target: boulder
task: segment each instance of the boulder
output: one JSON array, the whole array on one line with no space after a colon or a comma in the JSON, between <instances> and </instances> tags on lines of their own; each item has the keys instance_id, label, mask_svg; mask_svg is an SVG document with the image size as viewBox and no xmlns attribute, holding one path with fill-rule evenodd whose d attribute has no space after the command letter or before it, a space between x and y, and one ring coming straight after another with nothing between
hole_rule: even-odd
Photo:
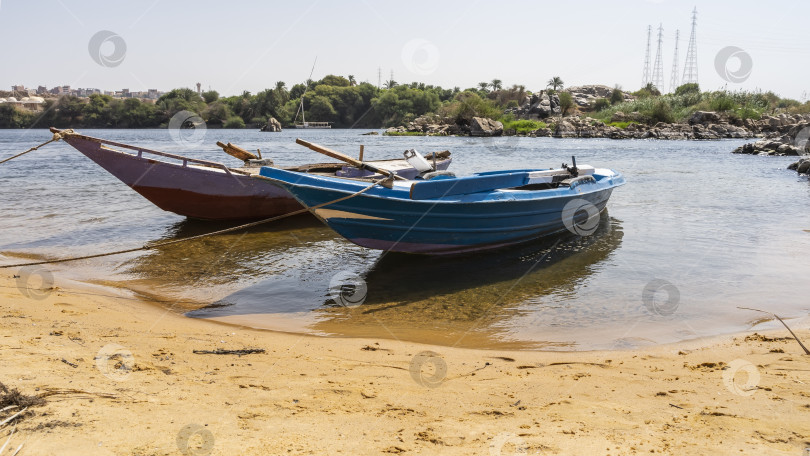
<instances>
[{"instance_id":1,"label":"boulder","mask_svg":"<svg viewBox=\"0 0 810 456\"><path fill-rule=\"evenodd\" d=\"M280 123L276 118L270 117L268 120L267 124L261 129L261 131L268 132L280 132L282 131L282 127Z\"/></svg>"},{"instance_id":2,"label":"boulder","mask_svg":"<svg viewBox=\"0 0 810 456\"><path fill-rule=\"evenodd\" d=\"M487 118L473 117L470 123L470 136L482 136L486 137L493 136L501 136L503 132L503 123Z\"/></svg>"},{"instance_id":3,"label":"boulder","mask_svg":"<svg viewBox=\"0 0 810 456\"><path fill-rule=\"evenodd\" d=\"M798 161L788 166L788 169L792 170L796 170L800 174L810 174L810 158L803 158Z\"/></svg>"},{"instance_id":4,"label":"boulder","mask_svg":"<svg viewBox=\"0 0 810 456\"><path fill-rule=\"evenodd\" d=\"M700 124L715 123L720 121L720 116L716 112L706 111L696 111L690 118L688 122L691 125Z\"/></svg>"}]
</instances>

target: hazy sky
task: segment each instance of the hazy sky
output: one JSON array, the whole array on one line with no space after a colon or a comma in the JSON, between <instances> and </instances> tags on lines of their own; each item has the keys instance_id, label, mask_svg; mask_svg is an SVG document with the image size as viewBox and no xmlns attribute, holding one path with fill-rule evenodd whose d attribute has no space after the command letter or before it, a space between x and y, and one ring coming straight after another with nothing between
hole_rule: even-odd
<instances>
[{"instance_id":1,"label":"hazy sky","mask_svg":"<svg viewBox=\"0 0 810 456\"><path fill-rule=\"evenodd\" d=\"M540 90L551 76L560 75L567 85L599 83L635 90L641 85L647 26L664 25L663 61L665 86L669 89L676 29L680 29L679 80L683 71L689 38L692 7L699 9L697 34L699 78L702 89L770 89L781 95L801 99L810 91L810 26L810 1L686 1L666 0L593 1L400 1L396 2L350 1L218 1L0 0L0 89L9 90L12 84L84 87L139 90L192 87L197 81L228 96L248 90L254 93L283 80L290 86L307 78L317 55L314 80L331 73L377 84L379 67L385 81L393 70L396 82L417 81L462 89L498 77L505 85L524 84L531 90ZM726 46L736 46L750 57L750 75L746 70L746 57L729 59L730 83L715 70L716 55ZM109 31L121 38L97 37L100 47L91 57L92 37L101 31ZM652 37L652 57L655 61L656 36Z\"/></svg>"}]
</instances>

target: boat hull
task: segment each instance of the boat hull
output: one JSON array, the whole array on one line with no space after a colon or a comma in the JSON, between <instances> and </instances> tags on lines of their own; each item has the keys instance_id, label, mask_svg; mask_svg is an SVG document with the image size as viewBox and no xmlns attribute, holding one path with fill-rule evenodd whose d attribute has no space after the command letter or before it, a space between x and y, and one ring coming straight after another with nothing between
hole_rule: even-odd
<instances>
[{"instance_id":1,"label":"boat hull","mask_svg":"<svg viewBox=\"0 0 810 456\"><path fill-rule=\"evenodd\" d=\"M377 188L346 200L323 207L311 209L313 213L334 230L350 241L364 247L389 251L428 254L453 254L490 249L523 242L564 231L573 225L564 220L563 212L572 205L590 209L590 213L577 214L577 223L603 211L614 187L623 184L624 180L618 174L613 181L579 186L575 189L547 190L553 196L545 198L527 199L511 191L467 195L457 198L413 200L397 195L396 191ZM261 175L273 178L309 208L352 194L351 188L331 189L319 184L317 179L300 180L296 182L283 182L277 173L266 172L264 168Z\"/></svg>"},{"instance_id":2,"label":"boat hull","mask_svg":"<svg viewBox=\"0 0 810 456\"><path fill-rule=\"evenodd\" d=\"M101 167L161 209L191 218L206 220L241 220L262 219L286 214L304 208L288 191L263 179L218 169L164 161L128 153L106 147L100 139L70 134L64 140ZM448 158L438 162L440 169L446 169L452 161ZM411 178L417 171L413 169L397 171ZM361 170L350 169L340 171L348 175L359 174Z\"/></svg>"}]
</instances>

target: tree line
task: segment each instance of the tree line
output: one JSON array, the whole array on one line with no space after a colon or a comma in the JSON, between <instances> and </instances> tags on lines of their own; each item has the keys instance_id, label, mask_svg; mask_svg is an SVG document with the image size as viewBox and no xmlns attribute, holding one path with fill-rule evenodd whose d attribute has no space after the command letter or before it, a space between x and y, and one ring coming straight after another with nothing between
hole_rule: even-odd
<instances>
[{"instance_id":1,"label":"tree line","mask_svg":"<svg viewBox=\"0 0 810 456\"><path fill-rule=\"evenodd\" d=\"M201 117L209 127L239 128L264 126L271 117L276 118L284 127L302 121L301 104L308 121L329 122L336 128L376 128L402 125L424 114L435 114L464 126L474 116L511 121L504 113L508 108L518 107L531 93L522 85L504 87L500 79L479 83L477 87L461 90L458 86L451 89L417 82L402 85L391 79L380 88L366 82L358 83L353 76L328 75L322 79L294 85L290 88L281 80L272 87L255 94L246 91L239 95L222 97L215 91L197 92L188 88L173 89L155 101L95 94L87 98L68 96L46 99L42 111L36 112L20 109L8 104L0 104L0 128L45 128L51 126L62 128L165 128L175 114L181 111L189 111ZM625 104L622 90L617 86L609 99L601 99L591 108L576 107L570 93L565 92L562 79L556 76L548 80L546 91L559 94L563 115L579 111L590 112L597 117L607 117L618 109L649 110L656 121L680 120L696 108L729 108L721 102L745 111L746 117L754 117L774 106L792 110L805 110L808 104L777 97L771 93L744 96L723 93L701 94L697 86L685 85L671 95L662 95L649 86L633 93L638 101Z\"/></svg>"}]
</instances>

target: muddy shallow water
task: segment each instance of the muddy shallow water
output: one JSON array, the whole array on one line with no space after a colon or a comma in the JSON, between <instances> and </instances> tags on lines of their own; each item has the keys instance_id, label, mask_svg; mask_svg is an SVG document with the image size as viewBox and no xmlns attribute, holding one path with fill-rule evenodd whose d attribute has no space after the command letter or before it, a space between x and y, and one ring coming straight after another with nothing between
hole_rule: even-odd
<instances>
[{"instance_id":1,"label":"muddy shallow water","mask_svg":"<svg viewBox=\"0 0 810 456\"><path fill-rule=\"evenodd\" d=\"M495 139L361 136L358 130L259 132L231 130L208 130L200 147L174 140L165 130L88 130L81 133L166 151L237 164L213 145L219 139L250 149L260 148L280 166L322 161L322 156L294 144L296 135L354 155L361 143L369 160L393 157L412 147L422 152L450 149L455 157L450 169L461 175L481 170L556 166L576 154L578 162L622 171L629 183L615 191L595 233L589 237L561 236L487 253L440 258L385 253L362 248L345 241L315 219L301 216L265 226L148 252L47 267L57 276L121 285L160 298L167 308L193 316L289 332L388 338L461 346L572 350L632 347L726 333L749 328L762 317L737 306L762 308L792 319L808 315L810 256L810 183L786 169L792 158L730 155L743 141L615 141L598 139L500 138ZM1 166L0 251L7 255L63 256L95 253L203 233L231 225L189 220L160 210L65 144L57 143ZM0 131L0 157L6 157L46 140L45 130L19 131ZM364 298L360 306L341 306L333 299L329 284L352 276Z\"/></svg>"}]
</instances>

